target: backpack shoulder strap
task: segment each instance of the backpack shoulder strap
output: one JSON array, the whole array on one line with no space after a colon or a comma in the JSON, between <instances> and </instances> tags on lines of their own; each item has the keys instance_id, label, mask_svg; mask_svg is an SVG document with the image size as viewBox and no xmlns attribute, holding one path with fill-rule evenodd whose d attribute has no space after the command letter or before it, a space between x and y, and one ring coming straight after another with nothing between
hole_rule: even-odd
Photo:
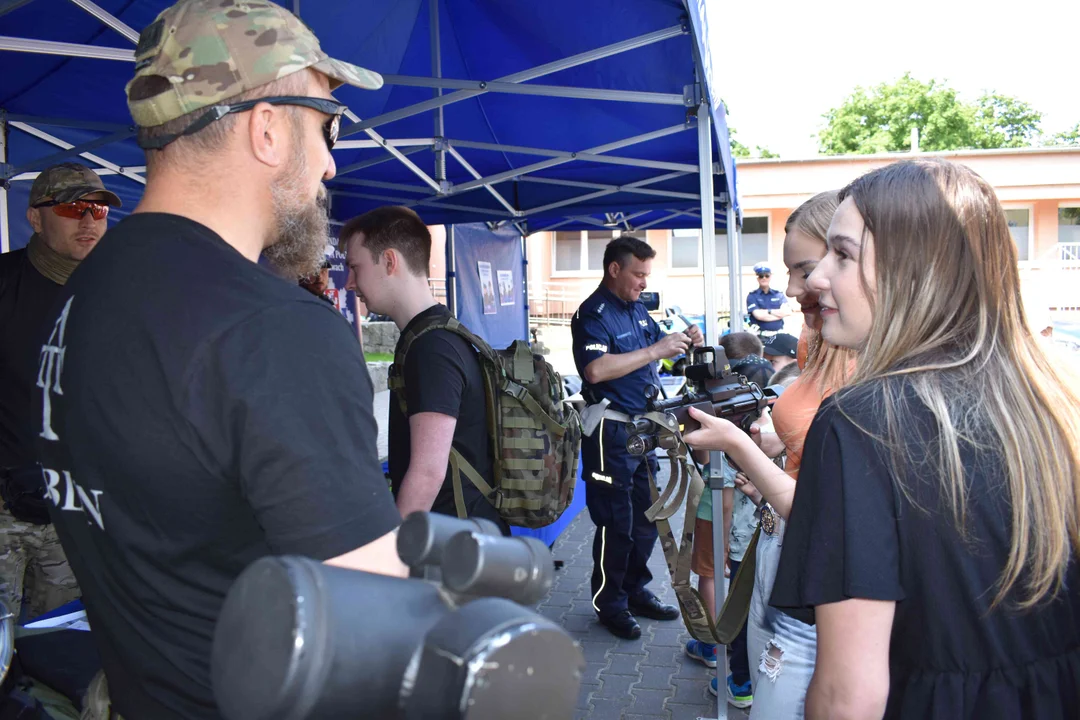
<instances>
[{"instance_id":1,"label":"backpack shoulder strap","mask_svg":"<svg viewBox=\"0 0 1080 720\"><path fill-rule=\"evenodd\" d=\"M487 342L475 334L455 317L446 318L445 324L441 327L458 335L472 344L479 354L491 362L497 364L497 356L495 352Z\"/></svg>"},{"instance_id":2,"label":"backpack shoulder strap","mask_svg":"<svg viewBox=\"0 0 1080 720\"><path fill-rule=\"evenodd\" d=\"M403 333L401 341L395 351L394 360L389 369L387 384L389 389L393 391L401 391L405 384L404 378L405 360L408 352L412 345L423 335L432 331L448 327L449 321L456 319L443 316L437 316L427 320ZM400 407L403 413L407 415L407 410L404 392L397 392Z\"/></svg>"}]
</instances>

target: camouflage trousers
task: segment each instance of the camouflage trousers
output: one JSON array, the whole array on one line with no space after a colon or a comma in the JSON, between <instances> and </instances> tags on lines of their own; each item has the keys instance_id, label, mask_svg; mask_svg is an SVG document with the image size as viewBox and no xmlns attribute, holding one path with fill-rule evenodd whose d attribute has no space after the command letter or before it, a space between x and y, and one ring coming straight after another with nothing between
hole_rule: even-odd
<instances>
[{"instance_id":1,"label":"camouflage trousers","mask_svg":"<svg viewBox=\"0 0 1080 720\"><path fill-rule=\"evenodd\" d=\"M0 512L0 598L14 615L17 621L34 618L80 596L78 585L52 525L37 525L18 520L6 512Z\"/></svg>"}]
</instances>

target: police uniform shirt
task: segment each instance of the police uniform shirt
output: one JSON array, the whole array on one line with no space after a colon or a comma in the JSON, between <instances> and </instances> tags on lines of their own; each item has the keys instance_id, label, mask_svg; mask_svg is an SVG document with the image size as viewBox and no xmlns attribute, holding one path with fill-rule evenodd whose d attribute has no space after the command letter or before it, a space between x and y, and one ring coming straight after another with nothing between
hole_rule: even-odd
<instances>
[{"instance_id":1,"label":"police uniform shirt","mask_svg":"<svg viewBox=\"0 0 1080 720\"><path fill-rule=\"evenodd\" d=\"M774 289L765 292L758 288L747 295L747 311L751 316L755 310L762 310L772 313L786 304L786 299L783 293ZM784 326L783 320L763 321L753 318L753 322L757 324L761 330L774 331L782 330Z\"/></svg>"},{"instance_id":2,"label":"police uniform shirt","mask_svg":"<svg viewBox=\"0 0 1080 720\"><path fill-rule=\"evenodd\" d=\"M646 403L645 390L650 385L660 385L656 362L651 362L622 377L595 384L586 381L584 370L590 363L608 353L626 353L645 348L659 341L663 333L640 301L627 302L620 299L604 286L600 287L583 302L571 322L574 360L579 374L582 378L582 394L591 404L608 397L613 409L632 414L644 412Z\"/></svg>"}]
</instances>

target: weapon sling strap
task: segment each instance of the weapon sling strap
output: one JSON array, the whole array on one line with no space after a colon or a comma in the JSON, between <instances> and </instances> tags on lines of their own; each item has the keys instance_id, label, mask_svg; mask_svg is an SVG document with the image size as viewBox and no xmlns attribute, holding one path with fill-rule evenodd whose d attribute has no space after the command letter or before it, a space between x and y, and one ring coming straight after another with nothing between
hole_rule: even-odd
<instances>
[{"instance_id":1,"label":"weapon sling strap","mask_svg":"<svg viewBox=\"0 0 1080 720\"><path fill-rule=\"evenodd\" d=\"M684 623L692 637L705 643L730 645L747 620L756 570L756 547L760 528L755 531L738 571L731 581L731 587L715 624L698 591L692 587L690 580L694 524L702 493L708 491L696 466L689 458L689 451L679 436L677 447L667 450L671 471L663 495L659 494L650 467L648 473L653 504L645 513L647 519L656 523L662 547ZM681 507L684 497L686 502L682 540L678 545L668 519ZM723 559L714 559L714 568L723 568ZM669 503L672 494L676 494L675 500Z\"/></svg>"}]
</instances>

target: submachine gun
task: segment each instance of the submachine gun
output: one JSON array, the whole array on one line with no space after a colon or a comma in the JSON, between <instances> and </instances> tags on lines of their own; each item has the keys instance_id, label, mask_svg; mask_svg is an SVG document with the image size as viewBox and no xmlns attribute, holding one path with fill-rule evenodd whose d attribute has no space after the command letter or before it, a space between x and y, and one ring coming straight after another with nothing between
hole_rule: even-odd
<instances>
[{"instance_id":1,"label":"submachine gun","mask_svg":"<svg viewBox=\"0 0 1080 720\"><path fill-rule=\"evenodd\" d=\"M670 462L671 474L662 494L658 492L655 482L650 475L653 504L646 512L646 517L656 525L684 622L691 635L699 641L729 645L745 620L745 612L722 613L714 625L696 589L689 584L694 523L700 498L707 488L682 438L683 434L701 426L689 413L690 407L732 422L748 433L751 425L783 392L779 387L762 388L731 370L725 351L720 346L692 349L686 372L688 387L682 395L662 400L656 386L648 387L646 411L628 422L627 451L634 455L644 455L658 448L666 451ZM678 544L668 521L686 500L682 546ZM719 493L722 482L710 485L714 492L714 527L721 527ZM716 572L717 599L725 596L719 587L723 581L721 572ZM714 547L722 547L722 533L714 532ZM723 568L720 551L715 551L717 568ZM752 563L744 563L739 572L748 566L753 573Z\"/></svg>"},{"instance_id":2,"label":"submachine gun","mask_svg":"<svg viewBox=\"0 0 1080 720\"><path fill-rule=\"evenodd\" d=\"M585 664L580 647L555 623L525 607L541 600L553 584L554 563L548 547L534 538L504 538L492 522L416 512L407 517L399 529L396 549L414 577L405 579L333 567L302 557L263 557L244 570L228 593L215 631L211 670L215 699L227 720L388 719L467 719L542 718L561 720L572 717Z\"/></svg>"},{"instance_id":3,"label":"submachine gun","mask_svg":"<svg viewBox=\"0 0 1080 720\"><path fill-rule=\"evenodd\" d=\"M726 419L738 425L748 433L751 423L759 417L763 409L779 398L780 388L771 387L763 388L732 371L724 350L720 347L693 348L690 355L691 363L686 369L688 388L683 395L661 400L657 386L649 386L646 391L647 411L628 424L627 451L634 455L643 455L657 448L667 450L676 449L681 442L681 434L698 428L700 424L689 415L690 408L695 408L707 414Z\"/></svg>"}]
</instances>

